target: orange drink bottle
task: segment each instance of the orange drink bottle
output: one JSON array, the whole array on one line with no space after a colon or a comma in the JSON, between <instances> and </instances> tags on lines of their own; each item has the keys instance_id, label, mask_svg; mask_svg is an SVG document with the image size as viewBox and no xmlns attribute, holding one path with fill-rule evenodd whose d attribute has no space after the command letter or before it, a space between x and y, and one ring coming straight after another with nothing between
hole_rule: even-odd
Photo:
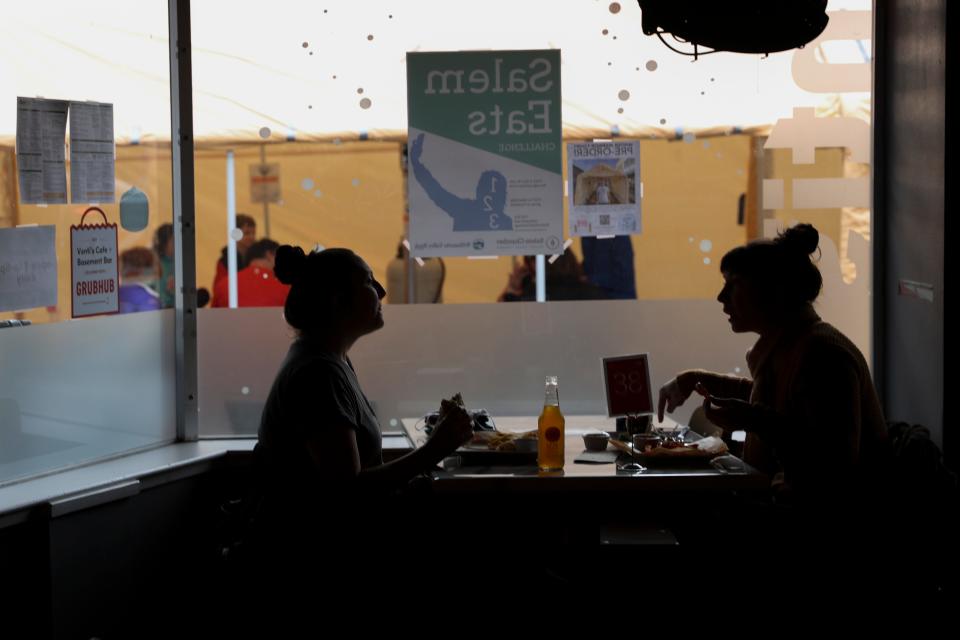
<instances>
[{"instance_id":1,"label":"orange drink bottle","mask_svg":"<svg viewBox=\"0 0 960 640\"><path fill-rule=\"evenodd\" d=\"M538 421L538 466L540 470L546 471L563 469L565 457L565 452L564 448L565 436L564 430L565 420L560 410L558 392L558 380L556 376L547 376L544 407Z\"/></svg>"}]
</instances>

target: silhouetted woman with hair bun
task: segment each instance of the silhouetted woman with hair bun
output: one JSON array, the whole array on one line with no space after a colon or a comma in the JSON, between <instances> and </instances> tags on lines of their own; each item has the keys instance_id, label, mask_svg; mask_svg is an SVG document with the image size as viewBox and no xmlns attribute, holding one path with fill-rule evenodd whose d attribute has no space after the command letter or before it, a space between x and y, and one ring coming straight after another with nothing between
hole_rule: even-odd
<instances>
[{"instance_id":1,"label":"silhouetted woman with hair bun","mask_svg":"<svg viewBox=\"0 0 960 640\"><path fill-rule=\"evenodd\" d=\"M800 223L771 240L758 240L730 250L719 264L725 283L718 297L734 333L753 332L761 336L747 354L750 379L698 370L683 371L660 389L659 414L661 421L664 408L671 412L695 391L703 395L706 418L726 431L744 430L748 433L744 449L745 461L771 475L775 500L782 504L815 505L844 504L874 485L887 460L886 426L867 363L858 348L836 328L821 320L812 307L822 288L822 277L811 256L818 251L819 235L814 226Z\"/></svg>"},{"instance_id":2,"label":"silhouetted woman with hair bun","mask_svg":"<svg viewBox=\"0 0 960 640\"><path fill-rule=\"evenodd\" d=\"M253 526L252 555L277 598L301 590L302 579L307 579L305 597L318 599L358 597L347 587L369 582L384 583L380 551L382 540L396 537L406 531L418 531L415 515L404 513L391 520L392 495L419 474L428 471L472 436L472 422L462 407L449 408L425 446L386 464L382 458L380 426L372 406L363 392L347 353L357 340L384 326L381 302L386 293L364 260L348 249L332 249L306 254L301 248L284 245L276 253L275 274L281 282L292 285L283 310L287 322L297 334L273 384L263 412L255 454L263 497ZM409 573L399 579L408 583L413 579Z\"/></svg>"}]
</instances>

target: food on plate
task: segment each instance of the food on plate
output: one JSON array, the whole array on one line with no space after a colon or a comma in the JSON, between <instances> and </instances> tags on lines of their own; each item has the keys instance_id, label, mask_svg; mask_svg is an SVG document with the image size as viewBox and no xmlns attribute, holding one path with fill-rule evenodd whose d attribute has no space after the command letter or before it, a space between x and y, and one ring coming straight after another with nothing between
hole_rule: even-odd
<instances>
[{"instance_id":1,"label":"food on plate","mask_svg":"<svg viewBox=\"0 0 960 640\"><path fill-rule=\"evenodd\" d=\"M475 432L470 442L470 446L474 448L480 448L485 446L489 450L494 451L509 452L518 450L517 441L524 440L537 440L537 430L519 433L514 433L495 431L487 431Z\"/></svg>"},{"instance_id":2,"label":"food on plate","mask_svg":"<svg viewBox=\"0 0 960 640\"><path fill-rule=\"evenodd\" d=\"M720 438L710 437L701 440L695 443L681 443L669 441L664 442L658 446L643 450L643 455L655 457L712 457L726 453L728 449L725 443Z\"/></svg>"}]
</instances>

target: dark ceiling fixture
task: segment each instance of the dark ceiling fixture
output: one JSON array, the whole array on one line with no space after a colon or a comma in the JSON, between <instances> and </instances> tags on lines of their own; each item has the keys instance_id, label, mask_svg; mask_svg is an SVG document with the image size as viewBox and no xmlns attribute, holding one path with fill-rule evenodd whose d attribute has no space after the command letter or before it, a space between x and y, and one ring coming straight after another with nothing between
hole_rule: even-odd
<instances>
[{"instance_id":1,"label":"dark ceiling fixture","mask_svg":"<svg viewBox=\"0 0 960 640\"><path fill-rule=\"evenodd\" d=\"M825 11L828 0L637 0L642 12L642 30L647 35L656 35L669 48L677 53L695 57L721 51L754 54L766 54L802 47L821 34L829 21ZM685 51L671 45L663 35L671 35L676 42L693 47L693 51ZM700 47L709 47L703 52Z\"/></svg>"}]
</instances>

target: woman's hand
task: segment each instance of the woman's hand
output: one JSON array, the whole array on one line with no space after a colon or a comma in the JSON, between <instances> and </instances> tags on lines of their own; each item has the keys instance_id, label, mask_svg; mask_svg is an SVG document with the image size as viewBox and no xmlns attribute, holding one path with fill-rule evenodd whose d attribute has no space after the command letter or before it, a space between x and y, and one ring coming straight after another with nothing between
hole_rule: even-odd
<instances>
[{"instance_id":1,"label":"woman's hand","mask_svg":"<svg viewBox=\"0 0 960 640\"><path fill-rule=\"evenodd\" d=\"M740 399L715 397L709 394L703 385L698 383L695 390L704 397L703 405L706 416L709 421L728 432L739 430L750 431L755 430L758 423L759 409L750 403Z\"/></svg>"},{"instance_id":2,"label":"woman's hand","mask_svg":"<svg viewBox=\"0 0 960 640\"><path fill-rule=\"evenodd\" d=\"M444 415L437 424L428 442L432 446L445 457L470 440L473 435L473 426L472 419L463 408L450 403L445 405Z\"/></svg>"},{"instance_id":3,"label":"woman's hand","mask_svg":"<svg viewBox=\"0 0 960 640\"><path fill-rule=\"evenodd\" d=\"M671 413L678 407L683 404L693 391L685 389L679 382L680 376L679 375L662 386L659 393L658 414L658 421L662 423L664 415L664 408Z\"/></svg>"}]
</instances>

